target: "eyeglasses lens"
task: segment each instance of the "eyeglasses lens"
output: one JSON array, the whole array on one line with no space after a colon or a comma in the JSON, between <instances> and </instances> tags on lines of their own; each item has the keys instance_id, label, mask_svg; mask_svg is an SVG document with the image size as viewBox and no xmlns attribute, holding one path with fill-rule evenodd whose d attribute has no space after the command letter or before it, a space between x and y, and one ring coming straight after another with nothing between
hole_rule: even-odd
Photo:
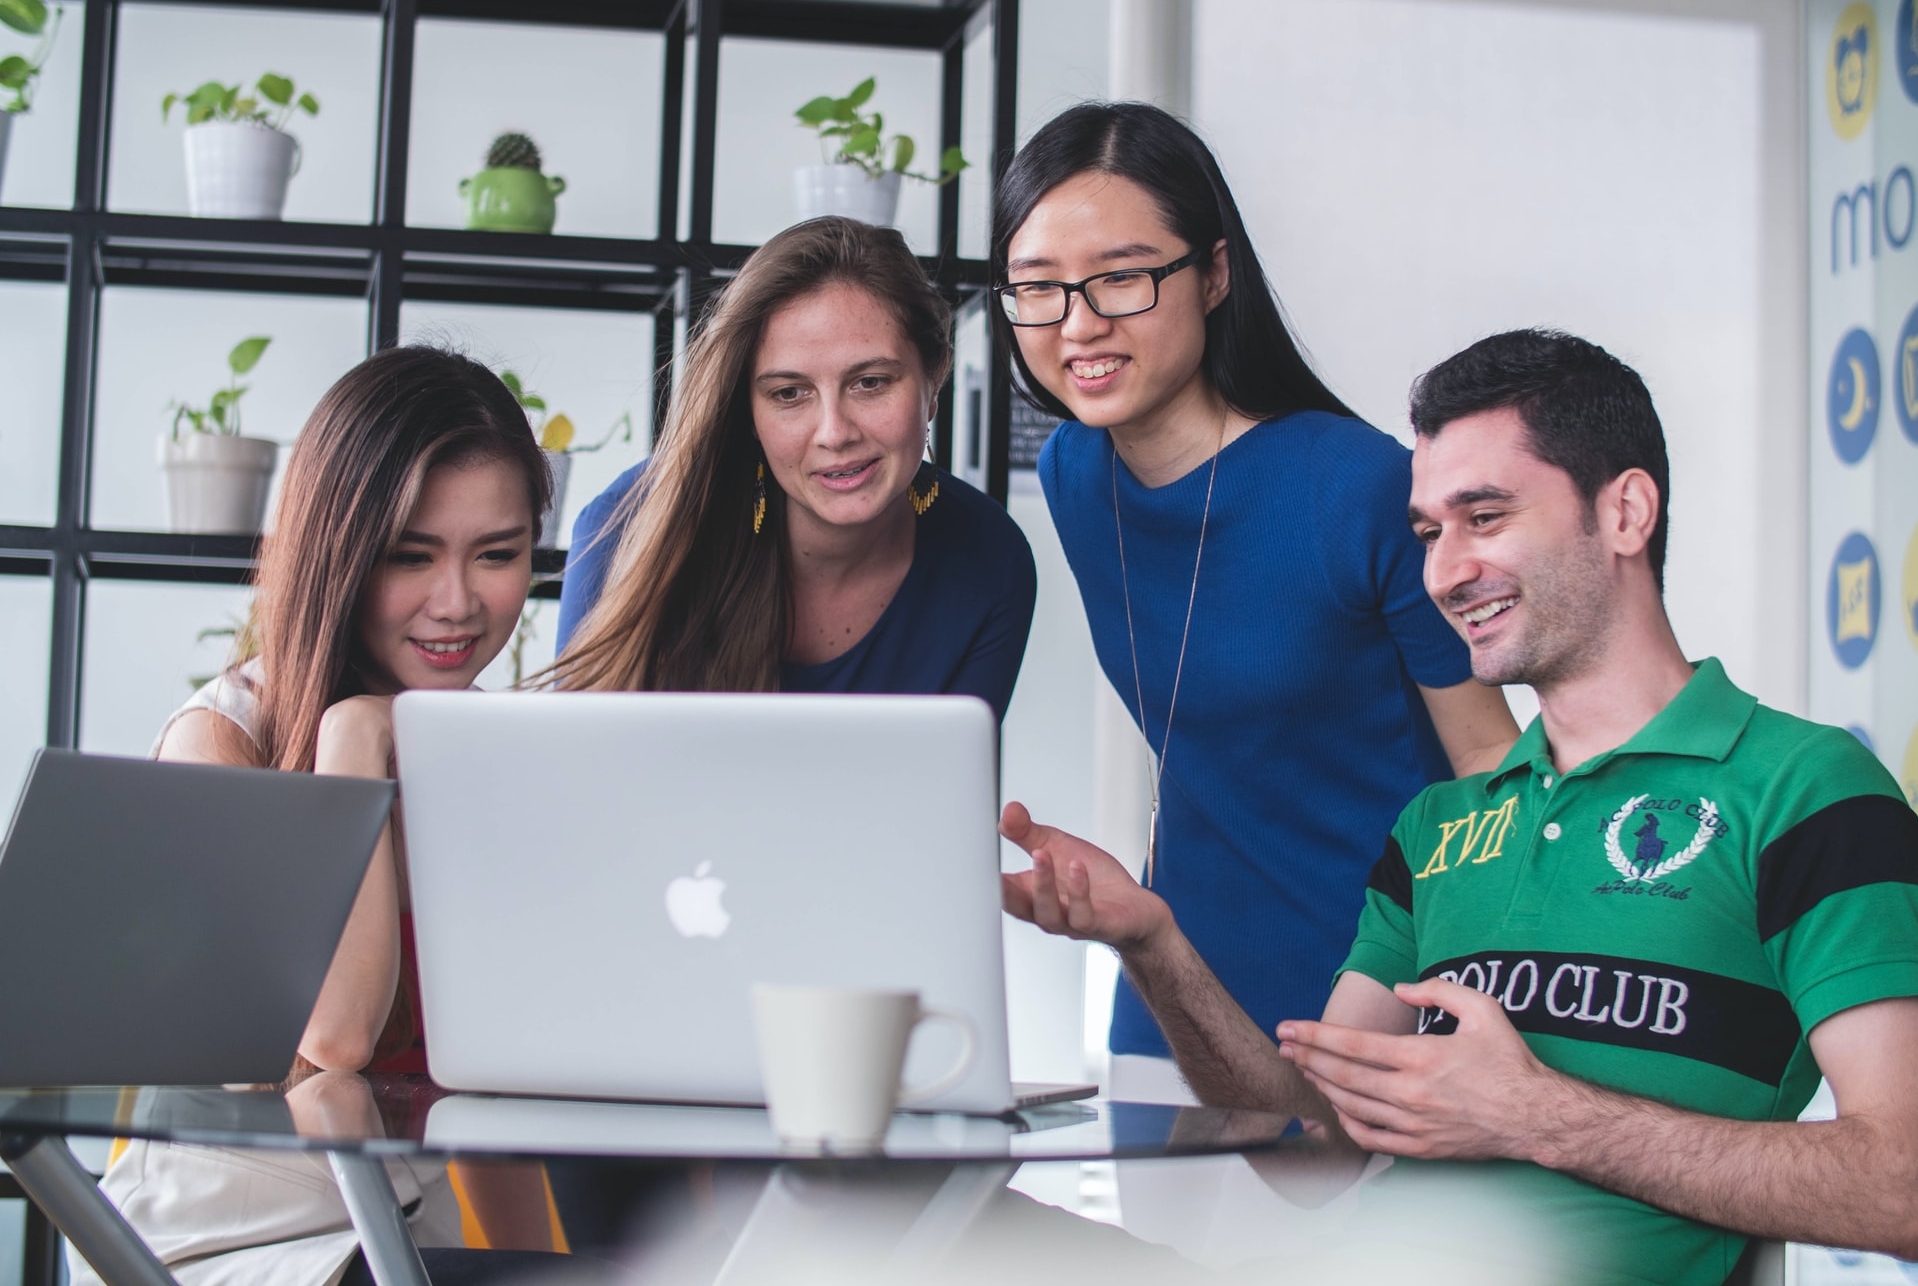
<instances>
[{"instance_id":1,"label":"eyeglasses lens","mask_svg":"<svg viewBox=\"0 0 1918 1286\"><path fill-rule=\"evenodd\" d=\"M1083 283L1082 290L1095 312L1110 319L1150 310L1156 302L1156 285L1150 273L1126 271L1096 277ZM1037 282L1005 286L1000 292L1001 305L1008 319L1018 325L1047 325L1061 321L1066 314L1071 289L1058 283Z\"/></svg>"},{"instance_id":2,"label":"eyeglasses lens","mask_svg":"<svg viewBox=\"0 0 1918 1286\"><path fill-rule=\"evenodd\" d=\"M1106 275L1085 282L1085 293L1096 311L1107 317L1118 317L1148 310L1155 304L1155 283L1150 275L1144 272L1126 272Z\"/></svg>"},{"instance_id":3,"label":"eyeglasses lens","mask_svg":"<svg viewBox=\"0 0 1918 1286\"><path fill-rule=\"evenodd\" d=\"M1051 283L1032 283L1025 285L1008 286L1001 294L1001 302L1008 319L1017 324L1030 325L1050 324L1061 319L1065 312L1067 293L1062 286Z\"/></svg>"}]
</instances>

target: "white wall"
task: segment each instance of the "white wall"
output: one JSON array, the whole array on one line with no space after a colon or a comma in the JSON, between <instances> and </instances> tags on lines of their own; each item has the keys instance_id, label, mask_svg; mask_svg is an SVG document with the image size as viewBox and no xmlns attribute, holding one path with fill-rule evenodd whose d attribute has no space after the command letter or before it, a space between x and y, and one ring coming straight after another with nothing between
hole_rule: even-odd
<instances>
[{"instance_id":1,"label":"white wall","mask_svg":"<svg viewBox=\"0 0 1918 1286\"><path fill-rule=\"evenodd\" d=\"M1033 473L1014 474L1009 509L1032 543L1038 574L1038 603L1026 657L1005 725L1002 788L1006 798L1023 800L1042 819L1082 834L1094 834L1094 752L1096 696L1104 681L1094 659L1080 599ZM1077 1080L1089 1075L1086 1026L1088 951L1103 958L1106 950L1046 936L1028 926L1007 921L1006 930L1014 1076L1029 1080ZM1049 118L1077 102L1104 96L1107 81L1105 30L1109 0L1040 0L1022 5L1016 131L1020 143ZM1004 859L1008 870L1028 867L1025 855L1007 844ZM1109 997L1110 971L1090 989Z\"/></svg>"},{"instance_id":2,"label":"white wall","mask_svg":"<svg viewBox=\"0 0 1918 1286\"><path fill-rule=\"evenodd\" d=\"M1301 336L1334 387L1372 421L1405 436L1405 394L1412 377L1483 334L1523 325L1557 325L1605 345L1645 375L1666 425L1673 467L1674 517L1666 601L1688 652L1722 656L1733 678L1784 709L1803 709L1803 276L1795 6L1790 0L1458 2L1454 0L1197 0L1194 120L1218 151L1262 255Z\"/></svg>"}]
</instances>

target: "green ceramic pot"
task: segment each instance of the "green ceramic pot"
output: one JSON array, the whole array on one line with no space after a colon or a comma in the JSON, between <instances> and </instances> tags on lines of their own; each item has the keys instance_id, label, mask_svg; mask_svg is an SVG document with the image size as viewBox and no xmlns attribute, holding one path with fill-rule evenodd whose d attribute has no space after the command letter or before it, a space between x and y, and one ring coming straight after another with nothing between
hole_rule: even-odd
<instances>
[{"instance_id":1,"label":"green ceramic pot","mask_svg":"<svg viewBox=\"0 0 1918 1286\"><path fill-rule=\"evenodd\" d=\"M565 180L520 167L487 168L471 178L461 180L458 190L467 203L466 228L476 230L551 233L556 215L555 197L565 190Z\"/></svg>"}]
</instances>

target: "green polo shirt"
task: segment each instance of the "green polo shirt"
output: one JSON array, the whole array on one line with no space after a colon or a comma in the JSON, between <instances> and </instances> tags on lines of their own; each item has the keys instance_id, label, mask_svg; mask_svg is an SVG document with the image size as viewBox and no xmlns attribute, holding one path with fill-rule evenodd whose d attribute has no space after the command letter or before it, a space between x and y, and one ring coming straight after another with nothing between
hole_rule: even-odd
<instances>
[{"instance_id":1,"label":"green polo shirt","mask_svg":"<svg viewBox=\"0 0 1918 1286\"><path fill-rule=\"evenodd\" d=\"M1561 774L1552 762L1541 719L1534 721L1496 771L1428 787L1402 812L1371 878L1355 942L1344 966L1390 985L1439 975L1497 997L1535 1054L1548 1065L1586 1080L1712 1115L1751 1120L1795 1120L1820 1079L1805 1036L1824 1018L1867 1001L1918 994L1918 821L1889 773L1849 733L1770 710L1730 683L1717 660L1704 660L1678 695L1627 743ZM1546 1202L1555 1224L1605 1247L1613 1261L1602 1275L1671 1283L1722 1283L1745 1240L1555 1173L1515 1166L1530 1199ZM1426 1010L1420 1030L1449 1033L1456 1019Z\"/></svg>"}]
</instances>

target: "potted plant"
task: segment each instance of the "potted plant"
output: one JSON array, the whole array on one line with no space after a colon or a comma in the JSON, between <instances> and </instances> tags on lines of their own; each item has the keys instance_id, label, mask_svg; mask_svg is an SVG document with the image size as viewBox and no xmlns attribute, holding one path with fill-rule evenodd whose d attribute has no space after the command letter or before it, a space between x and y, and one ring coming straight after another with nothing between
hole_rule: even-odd
<instances>
[{"instance_id":1,"label":"potted plant","mask_svg":"<svg viewBox=\"0 0 1918 1286\"><path fill-rule=\"evenodd\" d=\"M226 357L231 376L228 386L214 392L204 409L176 402L171 432L160 440L160 458L165 482L171 532L199 534L258 534L262 528L278 444L271 440L242 436L239 403L247 388L238 381L253 370L271 341L269 336L253 336L239 342Z\"/></svg>"},{"instance_id":2,"label":"potted plant","mask_svg":"<svg viewBox=\"0 0 1918 1286\"><path fill-rule=\"evenodd\" d=\"M869 76L844 97L819 96L806 103L794 113L801 126L816 131L824 153L836 144L836 149L824 164L799 167L794 176L800 220L831 214L845 215L874 225L889 226L893 221L903 176L938 185L952 181L968 164L956 145L942 153L937 174L913 173L909 168L917 152L913 139L903 134L885 137L883 115L862 111L875 90L876 80Z\"/></svg>"},{"instance_id":3,"label":"potted plant","mask_svg":"<svg viewBox=\"0 0 1918 1286\"><path fill-rule=\"evenodd\" d=\"M575 424L564 413L549 413L546 399L527 389L519 376L510 369L500 374L502 381L529 416L548 463L553 485L548 507L540 519L537 546L547 548L555 546L557 514L563 509L565 492L569 480L573 455L598 451L610 444L621 429L620 442L631 442L633 431L630 411L622 413L598 440L588 444L578 443Z\"/></svg>"},{"instance_id":4,"label":"potted plant","mask_svg":"<svg viewBox=\"0 0 1918 1286\"><path fill-rule=\"evenodd\" d=\"M290 78L269 71L258 79L251 93L242 93L242 86L209 81L185 95L169 93L163 98L163 121L178 102L186 111L185 151L189 210L193 216L276 220L282 217L288 181L299 168L300 146L285 127L296 110L316 117L320 105L311 93L299 93Z\"/></svg>"},{"instance_id":5,"label":"potted plant","mask_svg":"<svg viewBox=\"0 0 1918 1286\"><path fill-rule=\"evenodd\" d=\"M24 35L39 37L39 42L31 55L11 54L0 58L0 176L4 175L5 162L13 117L30 111L36 80L51 50L64 11L59 8L50 13L42 0L0 0L0 24Z\"/></svg>"},{"instance_id":6,"label":"potted plant","mask_svg":"<svg viewBox=\"0 0 1918 1286\"><path fill-rule=\"evenodd\" d=\"M565 179L541 173L542 159L536 144L525 134L508 132L497 137L488 150L484 167L477 175L461 180L457 191L467 201L466 224L467 229L535 233L551 233L556 217L556 197L565 190Z\"/></svg>"}]
</instances>

